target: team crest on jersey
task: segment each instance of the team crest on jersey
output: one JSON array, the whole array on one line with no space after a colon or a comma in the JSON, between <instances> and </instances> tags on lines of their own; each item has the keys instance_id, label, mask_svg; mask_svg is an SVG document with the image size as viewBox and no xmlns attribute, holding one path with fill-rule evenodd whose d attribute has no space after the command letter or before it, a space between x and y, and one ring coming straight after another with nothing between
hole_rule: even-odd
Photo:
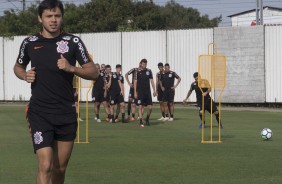
<instances>
[{"instance_id":1,"label":"team crest on jersey","mask_svg":"<svg viewBox=\"0 0 282 184\"><path fill-rule=\"evenodd\" d=\"M111 100L111 104L114 104L114 100Z\"/></svg>"},{"instance_id":2,"label":"team crest on jersey","mask_svg":"<svg viewBox=\"0 0 282 184\"><path fill-rule=\"evenodd\" d=\"M114 74L113 77L114 78L118 77Z\"/></svg>"},{"instance_id":3,"label":"team crest on jersey","mask_svg":"<svg viewBox=\"0 0 282 184\"><path fill-rule=\"evenodd\" d=\"M36 36L31 36L29 39L29 41L33 42L34 41L38 40L38 37Z\"/></svg>"},{"instance_id":4,"label":"team crest on jersey","mask_svg":"<svg viewBox=\"0 0 282 184\"><path fill-rule=\"evenodd\" d=\"M148 71L147 70L146 75L149 75L151 73Z\"/></svg>"},{"instance_id":5,"label":"team crest on jersey","mask_svg":"<svg viewBox=\"0 0 282 184\"><path fill-rule=\"evenodd\" d=\"M193 85L197 85L195 82Z\"/></svg>"},{"instance_id":6,"label":"team crest on jersey","mask_svg":"<svg viewBox=\"0 0 282 184\"><path fill-rule=\"evenodd\" d=\"M120 75L119 80L122 80L122 76L121 77Z\"/></svg>"},{"instance_id":7,"label":"team crest on jersey","mask_svg":"<svg viewBox=\"0 0 282 184\"><path fill-rule=\"evenodd\" d=\"M104 74L104 73L100 73L100 74L103 78Z\"/></svg>"},{"instance_id":8,"label":"team crest on jersey","mask_svg":"<svg viewBox=\"0 0 282 184\"><path fill-rule=\"evenodd\" d=\"M41 144L39 143L43 142L42 132L36 132L34 135L34 143L37 144Z\"/></svg>"},{"instance_id":9,"label":"team crest on jersey","mask_svg":"<svg viewBox=\"0 0 282 184\"><path fill-rule=\"evenodd\" d=\"M61 38L68 41L71 40L72 37L70 36L65 36L63 37Z\"/></svg>"},{"instance_id":10,"label":"team crest on jersey","mask_svg":"<svg viewBox=\"0 0 282 184\"><path fill-rule=\"evenodd\" d=\"M141 100L139 100L138 99L137 104L141 104Z\"/></svg>"},{"instance_id":11,"label":"team crest on jersey","mask_svg":"<svg viewBox=\"0 0 282 184\"><path fill-rule=\"evenodd\" d=\"M58 45L57 50L58 53L62 53L63 54L69 51L68 42L66 41L62 41L55 43Z\"/></svg>"}]
</instances>

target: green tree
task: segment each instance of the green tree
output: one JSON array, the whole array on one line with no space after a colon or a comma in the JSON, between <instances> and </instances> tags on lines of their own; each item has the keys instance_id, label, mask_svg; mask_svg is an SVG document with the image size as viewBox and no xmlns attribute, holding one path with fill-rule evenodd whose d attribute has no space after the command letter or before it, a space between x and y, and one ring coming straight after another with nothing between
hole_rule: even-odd
<instances>
[{"instance_id":1,"label":"green tree","mask_svg":"<svg viewBox=\"0 0 282 184\"><path fill-rule=\"evenodd\" d=\"M206 15L201 16L198 10L184 7L172 0L164 6L160 6L153 3L153 1L145 1L119 0L91 0L90 2L78 6L74 4L65 4L65 11L63 29L68 32L75 33L105 32L122 31L152 30L173 29L207 28L217 26L221 20L221 16L211 19ZM34 33L40 30L41 26L38 22L37 13L37 6L39 2L36 1L37 4L30 6L26 11L16 12L12 10L5 11L4 15L0 17L0 36L29 35Z\"/></svg>"}]
</instances>

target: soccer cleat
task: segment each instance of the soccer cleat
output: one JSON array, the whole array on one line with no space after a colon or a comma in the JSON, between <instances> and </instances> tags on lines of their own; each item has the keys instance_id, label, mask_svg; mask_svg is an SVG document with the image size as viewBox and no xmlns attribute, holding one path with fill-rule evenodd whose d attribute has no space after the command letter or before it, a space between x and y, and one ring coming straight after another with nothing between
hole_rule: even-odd
<instances>
[{"instance_id":1,"label":"soccer cleat","mask_svg":"<svg viewBox=\"0 0 282 184\"><path fill-rule=\"evenodd\" d=\"M168 121L172 122L174 119L173 118L169 118Z\"/></svg>"},{"instance_id":2,"label":"soccer cleat","mask_svg":"<svg viewBox=\"0 0 282 184\"><path fill-rule=\"evenodd\" d=\"M98 121L100 124L101 120L102 119L97 119L97 123Z\"/></svg>"},{"instance_id":3,"label":"soccer cleat","mask_svg":"<svg viewBox=\"0 0 282 184\"><path fill-rule=\"evenodd\" d=\"M146 126L150 126L149 120L146 120Z\"/></svg>"},{"instance_id":4,"label":"soccer cleat","mask_svg":"<svg viewBox=\"0 0 282 184\"><path fill-rule=\"evenodd\" d=\"M130 121L135 121L135 119L136 118L132 117L131 116Z\"/></svg>"},{"instance_id":5,"label":"soccer cleat","mask_svg":"<svg viewBox=\"0 0 282 184\"><path fill-rule=\"evenodd\" d=\"M169 119L169 117L165 117L165 119L164 117L162 121L168 121Z\"/></svg>"},{"instance_id":6,"label":"soccer cleat","mask_svg":"<svg viewBox=\"0 0 282 184\"><path fill-rule=\"evenodd\" d=\"M165 118L163 117L162 117L157 120L161 121Z\"/></svg>"},{"instance_id":7,"label":"soccer cleat","mask_svg":"<svg viewBox=\"0 0 282 184\"><path fill-rule=\"evenodd\" d=\"M223 125L221 123L220 125L220 129L223 129Z\"/></svg>"},{"instance_id":8,"label":"soccer cleat","mask_svg":"<svg viewBox=\"0 0 282 184\"><path fill-rule=\"evenodd\" d=\"M200 130L202 127L202 123L198 126ZM205 128L205 123L204 126Z\"/></svg>"},{"instance_id":9,"label":"soccer cleat","mask_svg":"<svg viewBox=\"0 0 282 184\"><path fill-rule=\"evenodd\" d=\"M115 122L119 122L120 121L118 117L117 119L116 117Z\"/></svg>"},{"instance_id":10,"label":"soccer cleat","mask_svg":"<svg viewBox=\"0 0 282 184\"><path fill-rule=\"evenodd\" d=\"M110 122L110 119L108 118L105 119L106 122Z\"/></svg>"}]
</instances>

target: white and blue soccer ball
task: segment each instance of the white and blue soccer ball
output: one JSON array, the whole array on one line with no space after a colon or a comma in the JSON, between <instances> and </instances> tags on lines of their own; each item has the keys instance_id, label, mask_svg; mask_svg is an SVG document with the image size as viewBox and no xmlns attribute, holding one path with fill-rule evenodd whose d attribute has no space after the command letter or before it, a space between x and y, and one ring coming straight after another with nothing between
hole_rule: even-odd
<instances>
[{"instance_id":1,"label":"white and blue soccer ball","mask_svg":"<svg viewBox=\"0 0 282 184\"><path fill-rule=\"evenodd\" d=\"M273 134L272 130L268 128L264 128L261 132L261 136L264 140L268 140L272 138Z\"/></svg>"}]
</instances>

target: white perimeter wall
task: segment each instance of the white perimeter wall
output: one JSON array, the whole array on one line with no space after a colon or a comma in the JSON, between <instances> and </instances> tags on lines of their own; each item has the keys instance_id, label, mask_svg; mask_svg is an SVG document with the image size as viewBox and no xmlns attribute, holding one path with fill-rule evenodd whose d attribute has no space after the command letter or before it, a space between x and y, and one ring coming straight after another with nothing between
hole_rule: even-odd
<instances>
[{"instance_id":1,"label":"white perimeter wall","mask_svg":"<svg viewBox=\"0 0 282 184\"><path fill-rule=\"evenodd\" d=\"M123 64L123 75L132 68L137 66L141 59L146 58L148 61L148 67L153 71L155 80L155 75L158 71L157 64L160 62L166 63L167 62L171 65L171 69L180 75L182 80L176 91L175 101L182 101L185 97L192 81L193 81L192 75L197 69L197 61L198 55L207 53L207 46L213 39L213 29L197 29L193 30L161 31L110 33L103 33L79 34L79 35L85 44L89 52L93 55L94 61L100 64L110 64L114 70L116 64ZM11 39L4 39L4 60L5 82L0 91L0 100L28 100L30 97L30 85L14 77L13 68L18 54L20 45L25 36L19 36ZM85 101L88 89L81 89L81 100ZM128 95L129 87L125 81L126 96L124 100L128 101ZM195 101L195 94L193 94L190 99L191 101ZM0 57L3 53L0 46ZM91 99L91 91L88 97L88 99ZM3 81L2 74L0 80ZM154 101L158 101L155 96ZM0 59L1 67L3 65ZM5 89L5 97L3 92Z\"/></svg>"},{"instance_id":2,"label":"white perimeter wall","mask_svg":"<svg viewBox=\"0 0 282 184\"><path fill-rule=\"evenodd\" d=\"M149 61L148 68L152 69L154 76L158 71L157 62L169 63L172 70L179 74L182 80L176 91L175 101L180 102L184 99L190 86L193 81L192 75L197 69L197 62L199 54L205 54L208 52L207 47L214 39L214 29L196 29L192 30L153 31L145 32L130 32L78 34L82 39L91 54L93 55L94 61L100 64L110 64L114 70L116 64L123 64L123 75L130 69L138 66L139 61L144 57ZM255 90L257 98L251 98L251 101L243 101L238 92L236 85L228 84L228 94L224 94L224 102L229 103L250 103L273 102L282 102L282 86L281 82L282 76L281 72L282 68L282 26L272 27L264 27L265 31L256 31L262 28L239 28L220 29L216 30L217 42L220 37L229 39L221 39L222 44L218 45L221 54L226 54L227 58L227 63L232 61L234 57L237 58L236 62L227 64L227 77L233 76L231 81L237 81L236 84L241 81L247 85L254 84L257 80L251 81L245 74L235 75L228 66L237 67L240 72L244 70L249 71L247 62L239 59L246 57L245 53L252 55L253 50L257 50L259 45L265 40L265 50L261 50L265 53L265 60L257 62L252 61L252 68L264 68L265 64L265 71L259 71L260 75L266 77L261 80L261 89L263 89L263 80L265 80L265 92L260 92ZM12 38L0 38L0 100L28 100L30 97L30 85L18 79L14 74L13 69L19 50L20 45L25 36L19 36ZM256 38L261 37L259 42L251 39L252 32L250 29L257 33ZM85 102L87 89L81 89L82 99ZM125 81L126 95L125 101L128 101L128 93L129 87ZM248 40L245 44L242 38L249 34ZM190 101L196 101L194 92L190 98ZM231 37L237 37L238 41L232 40L232 42L228 43ZM244 53L239 52L241 47L245 47ZM240 40L243 42L236 47L236 43ZM91 99L91 92L87 98ZM236 97L236 98L229 99L229 97ZM229 88L234 85L234 89ZM237 62L241 65L236 66ZM253 57L257 57L256 53ZM155 102L157 98L153 98ZM231 51L228 47L232 48Z\"/></svg>"},{"instance_id":3,"label":"white perimeter wall","mask_svg":"<svg viewBox=\"0 0 282 184\"><path fill-rule=\"evenodd\" d=\"M278 26L276 27L265 27L265 65L266 87L266 101L269 102L282 102L282 85L281 81L282 77L282 26Z\"/></svg>"}]
</instances>

